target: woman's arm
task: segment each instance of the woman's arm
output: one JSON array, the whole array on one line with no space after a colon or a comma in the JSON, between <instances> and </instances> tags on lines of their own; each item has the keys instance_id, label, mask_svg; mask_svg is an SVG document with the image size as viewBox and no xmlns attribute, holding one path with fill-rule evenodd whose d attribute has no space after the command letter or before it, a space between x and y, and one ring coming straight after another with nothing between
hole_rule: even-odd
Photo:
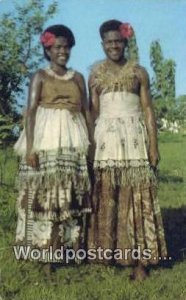
<instances>
[{"instance_id":1,"label":"woman's arm","mask_svg":"<svg viewBox=\"0 0 186 300\"><path fill-rule=\"evenodd\" d=\"M94 136L95 122L99 115L99 95L96 88L93 76L91 74L88 81L89 95L89 107L92 123L92 129L93 141L91 146L89 150L89 158L92 162L94 159L96 146L94 138Z\"/></svg>"},{"instance_id":2,"label":"woman's arm","mask_svg":"<svg viewBox=\"0 0 186 300\"><path fill-rule=\"evenodd\" d=\"M92 119L90 113L89 107L87 99L87 95L85 82L84 78L81 74L76 72L76 79L78 83L79 87L81 91L82 96L81 101L82 101L81 106L81 111L85 119L88 130L89 136L89 140L92 145L93 141L93 124Z\"/></svg>"},{"instance_id":3,"label":"woman's arm","mask_svg":"<svg viewBox=\"0 0 186 300\"><path fill-rule=\"evenodd\" d=\"M146 125L149 142L149 159L151 166L156 167L158 163L159 159L158 145L157 136L157 129L154 111L153 109L150 91L149 77L147 72L142 68L139 69L140 91L140 97L141 103L145 118L145 123Z\"/></svg>"},{"instance_id":4,"label":"woman's arm","mask_svg":"<svg viewBox=\"0 0 186 300\"><path fill-rule=\"evenodd\" d=\"M89 96L90 110L93 121L96 122L94 121L98 118L99 114L99 95L96 87L94 81L94 77L91 75L90 75L88 83L89 91Z\"/></svg>"},{"instance_id":5,"label":"woman's arm","mask_svg":"<svg viewBox=\"0 0 186 300\"><path fill-rule=\"evenodd\" d=\"M38 164L38 160L37 156L34 152L33 150L34 134L35 121L36 113L40 97L42 84L42 71L39 71L32 77L29 88L28 105L26 119L26 139L27 143L26 148L26 156L27 164L33 168L37 168Z\"/></svg>"}]
</instances>

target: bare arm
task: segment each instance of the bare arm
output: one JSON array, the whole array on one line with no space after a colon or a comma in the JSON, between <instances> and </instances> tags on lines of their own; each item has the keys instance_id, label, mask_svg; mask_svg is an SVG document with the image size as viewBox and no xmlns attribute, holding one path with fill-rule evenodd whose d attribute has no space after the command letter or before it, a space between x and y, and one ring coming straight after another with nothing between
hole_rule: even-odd
<instances>
[{"instance_id":1,"label":"bare arm","mask_svg":"<svg viewBox=\"0 0 186 300\"><path fill-rule=\"evenodd\" d=\"M155 117L153 108L151 98L150 92L149 77L146 71L142 68L139 69L140 87L140 97L141 103L145 118L145 122L147 130L147 132L149 140L149 159L151 166L156 167L158 163L159 157L158 149L157 134L157 129Z\"/></svg>"},{"instance_id":2,"label":"bare arm","mask_svg":"<svg viewBox=\"0 0 186 300\"><path fill-rule=\"evenodd\" d=\"M89 109L87 98L87 95L85 82L84 78L80 73L76 73L76 79L80 88L82 95L82 100L81 111L85 119L88 130L89 136L89 140L91 144L93 141L93 124Z\"/></svg>"},{"instance_id":3,"label":"bare arm","mask_svg":"<svg viewBox=\"0 0 186 300\"><path fill-rule=\"evenodd\" d=\"M95 122L95 121L99 115L99 94L94 83L94 79L92 75L91 77L90 75L88 84L89 86L89 95L90 109L91 115L94 122Z\"/></svg>"},{"instance_id":4,"label":"bare arm","mask_svg":"<svg viewBox=\"0 0 186 300\"><path fill-rule=\"evenodd\" d=\"M94 132L95 124L94 126L95 121L99 115L99 95L96 89L96 86L95 86L93 77L90 76L88 81L89 93L89 106L90 114L92 122L92 142L90 147L88 156L90 161L93 161L94 159L96 146L94 138Z\"/></svg>"},{"instance_id":5,"label":"bare arm","mask_svg":"<svg viewBox=\"0 0 186 300\"><path fill-rule=\"evenodd\" d=\"M33 77L30 83L29 89L28 104L26 120L26 127L27 155L27 164L32 167L37 167L37 159L36 155L33 151L34 132L35 122L36 113L40 97L42 82L42 75L41 71L38 71Z\"/></svg>"}]
</instances>

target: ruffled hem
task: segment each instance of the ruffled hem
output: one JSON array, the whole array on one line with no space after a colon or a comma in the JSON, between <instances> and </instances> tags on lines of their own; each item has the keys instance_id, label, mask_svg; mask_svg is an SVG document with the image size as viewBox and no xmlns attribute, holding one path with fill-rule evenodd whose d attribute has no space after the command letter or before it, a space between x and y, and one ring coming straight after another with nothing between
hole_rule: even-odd
<instances>
[{"instance_id":1,"label":"ruffled hem","mask_svg":"<svg viewBox=\"0 0 186 300\"><path fill-rule=\"evenodd\" d=\"M19 175L17 179L17 183L20 190L21 189L26 186L25 185L33 189L37 189L39 187L46 188L50 188L61 185L65 188L68 188L70 182L73 184L74 188L80 189L86 191L90 189L89 177L88 174L86 156L77 152L77 150L72 148L73 149L61 149L57 151L44 151L39 153L39 162L38 169L35 169L27 165L25 159L23 158L20 164L19 169Z\"/></svg>"},{"instance_id":2,"label":"ruffled hem","mask_svg":"<svg viewBox=\"0 0 186 300\"><path fill-rule=\"evenodd\" d=\"M144 186L144 185L151 186L152 185L157 186L157 177L153 170L150 167L149 162L144 160L128 161L119 161L110 160L106 161L96 161L94 162L94 166L96 182L102 181L101 180L101 176L105 173L109 176L110 180L110 184L115 187L116 186L126 186L137 187Z\"/></svg>"},{"instance_id":3,"label":"ruffled hem","mask_svg":"<svg viewBox=\"0 0 186 300\"><path fill-rule=\"evenodd\" d=\"M88 177L87 170L80 171L78 175L77 174L76 170L70 169L72 170L68 170L69 174L65 168L62 170L58 170L54 171L49 174L48 171L41 173L42 172L37 172L30 174L30 172L25 170L26 171L20 171L16 182L19 189L23 188L26 186L36 189L41 186L44 188L51 188L52 186L61 185L65 188L69 188L68 187L69 182L72 182L75 188L77 187L85 191L89 191L90 187L89 179Z\"/></svg>"}]
</instances>

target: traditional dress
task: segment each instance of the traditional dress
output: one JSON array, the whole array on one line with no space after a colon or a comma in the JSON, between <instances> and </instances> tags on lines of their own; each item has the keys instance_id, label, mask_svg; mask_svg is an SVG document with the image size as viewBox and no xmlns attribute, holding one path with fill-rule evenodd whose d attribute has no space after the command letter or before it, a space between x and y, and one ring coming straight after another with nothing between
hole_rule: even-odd
<instances>
[{"instance_id":1,"label":"traditional dress","mask_svg":"<svg viewBox=\"0 0 186 300\"><path fill-rule=\"evenodd\" d=\"M112 74L106 61L104 61L93 68L92 74L93 82L93 88L95 87L100 91L99 102L99 116L96 121L95 130L95 137L96 147L94 165L95 181L93 193L93 214L91 218L89 232L89 248L118 249L137 249L139 245L141 253L145 249L150 249L152 258L148 260L140 257L140 259L144 265L151 263L157 263L160 257L165 257L167 255L162 222L158 200L156 194L156 178L150 167L147 154L148 144L147 134L139 96L132 91L136 81L137 71L141 67L132 62L128 62L122 67L120 72L117 76ZM130 254L121 259L117 262L125 265L135 263Z\"/></svg>"},{"instance_id":2,"label":"traditional dress","mask_svg":"<svg viewBox=\"0 0 186 300\"><path fill-rule=\"evenodd\" d=\"M43 70L45 73L45 79L43 83L39 105L37 109L34 131L33 152L37 153L39 157L39 167L37 171L25 163L26 147L26 134L24 129L14 148L17 154L21 156L21 160L19 172L19 195L17 203L18 215L18 219L16 235L16 241L18 245L25 245L33 248L44 249L53 246L53 251L61 246L78 248L83 244L84 235L83 231L84 213L90 212L90 207L88 201L88 197L90 187L86 159L87 151L89 144L87 129L84 118L80 111L81 109L81 92L79 87L74 78L75 71L69 69L64 76L57 76L51 69ZM70 113L69 107L75 111Z\"/></svg>"}]
</instances>

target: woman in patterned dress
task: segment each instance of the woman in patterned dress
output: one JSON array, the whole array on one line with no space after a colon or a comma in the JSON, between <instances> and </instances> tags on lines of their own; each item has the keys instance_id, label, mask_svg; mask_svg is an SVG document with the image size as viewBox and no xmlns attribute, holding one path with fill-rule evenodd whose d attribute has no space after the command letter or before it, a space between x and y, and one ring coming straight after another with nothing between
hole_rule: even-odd
<instances>
[{"instance_id":1,"label":"woman in patterned dress","mask_svg":"<svg viewBox=\"0 0 186 300\"><path fill-rule=\"evenodd\" d=\"M154 172L158 162L158 151L156 125L149 90L149 82L148 75L144 68L135 63L125 59L124 53L128 40L132 35L133 31L130 25L116 20L111 20L102 24L100 31L103 48L107 58L93 67L89 81L91 100L91 110L95 123L95 148L94 169L93 212L90 223L89 234L89 248L100 248L113 250L112 255L116 249L129 249L129 254L116 258L113 254L105 263L114 261L123 265L134 265L133 278L141 280L147 276L146 265L157 263L160 257L166 257L166 248L160 210L156 194L156 178ZM131 252L140 248L140 258L135 259ZM146 249L150 250L151 255L144 256Z\"/></svg>"},{"instance_id":2,"label":"woman in patterned dress","mask_svg":"<svg viewBox=\"0 0 186 300\"><path fill-rule=\"evenodd\" d=\"M90 188L88 175L86 158L89 145L89 134L87 129L88 119L85 84L83 76L79 73L71 69L68 69L66 65L69 58L71 49L75 44L74 36L71 30L65 26L61 25L55 25L47 28L41 36L41 42L43 46L45 58L50 62L50 68L38 70L34 75L30 84L28 104L26 119L26 126L14 147L16 152L21 158L19 173L19 195L17 203L18 209L18 219L16 235L16 239L17 245L24 245L41 250L48 249L52 246L52 251L54 251L62 246L65 248L78 248L84 244L84 220L83 215L91 210L88 202L89 188ZM46 262L48 261L52 262L56 259L50 259L46 256L42 261ZM47 268L51 269L51 264L47 264Z\"/></svg>"}]
</instances>

